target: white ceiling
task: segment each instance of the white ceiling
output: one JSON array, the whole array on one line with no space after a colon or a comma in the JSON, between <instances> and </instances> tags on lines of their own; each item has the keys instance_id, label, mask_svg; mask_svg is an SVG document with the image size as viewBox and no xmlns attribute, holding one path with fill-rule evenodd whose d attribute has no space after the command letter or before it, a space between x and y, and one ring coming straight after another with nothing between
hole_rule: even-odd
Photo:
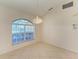
<instances>
[{"instance_id":1,"label":"white ceiling","mask_svg":"<svg viewBox=\"0 0 79 59\"><path fill-rule=\"evenodd\" d=\"M19 10L25 11L25 12L30 14L36 16L36 15L41 16L45 15L48 11L48 8L49 10L52 6L53 8L62 1L64 0L0 0L0 4L14 8L18 9Z\"/></svg>"}]
</instances>

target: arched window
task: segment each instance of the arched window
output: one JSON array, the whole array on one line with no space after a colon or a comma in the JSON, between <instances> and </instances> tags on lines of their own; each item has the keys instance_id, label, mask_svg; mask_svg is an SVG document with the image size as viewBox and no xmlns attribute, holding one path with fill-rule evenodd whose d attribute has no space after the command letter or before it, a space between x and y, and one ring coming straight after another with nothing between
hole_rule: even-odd
<instances>
[{"instance_id":1,"label":"arched window","mask_svg":"<svg viewBox=\"0 0 79 59\"><path fill-rule=\"evenodd\" d=\"M34 38L35 31L35 27L33 23L30 21L26 19L18 19L14 21L13 20L12 27L12 43L15 44L20 43L26 41L33 40Z\"/></svg>"}]
</instances>

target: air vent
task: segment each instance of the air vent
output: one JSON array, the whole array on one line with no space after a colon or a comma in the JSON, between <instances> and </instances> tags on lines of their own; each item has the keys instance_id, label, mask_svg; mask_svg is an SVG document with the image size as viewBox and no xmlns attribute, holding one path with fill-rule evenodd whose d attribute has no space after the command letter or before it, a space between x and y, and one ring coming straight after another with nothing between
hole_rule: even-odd
<instances>
[{"instance_id":1,"label":"air vent","mask_svg":"<svg viewBox=\"0 0 79 59\"><path fill-rule=\"evenodd\" d=\"M62 8L65 9L73 6L73 2L69 2L69 3L63 5Z\"/></svg>"}]
</instances>

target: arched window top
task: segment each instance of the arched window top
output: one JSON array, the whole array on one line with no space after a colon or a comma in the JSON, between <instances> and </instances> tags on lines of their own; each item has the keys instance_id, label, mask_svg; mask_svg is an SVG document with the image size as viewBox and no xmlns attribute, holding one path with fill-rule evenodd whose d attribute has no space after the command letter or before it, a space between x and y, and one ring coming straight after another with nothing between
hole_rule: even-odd
<instances>
[{"instance_id":1,"label":"arched window top","mask_svg":"<svg viewBox=\"0 0 79 59\"><path fill-rule=\"evenodd\" d=\"M24 25L33 25L33 23L29 20L21 18L17 19L12 23L14 24L18 24L21 25L19 24Z\"/></svg>"}]
</instances>

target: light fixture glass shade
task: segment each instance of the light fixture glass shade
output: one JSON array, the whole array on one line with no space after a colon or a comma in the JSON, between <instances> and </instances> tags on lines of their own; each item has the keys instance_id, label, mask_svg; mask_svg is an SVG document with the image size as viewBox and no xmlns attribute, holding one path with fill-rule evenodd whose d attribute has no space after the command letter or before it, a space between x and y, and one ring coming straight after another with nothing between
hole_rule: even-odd
<instances>
[{"instance_id":1,"label":"light fixture glass shade","mask_svg":"<svg viewBox=\"0 0 79 59\"><path fill-rule=\"evenodd\" d=\"M38 24L42 23L42 19L39 17L37 15L33 22L36 24Z\"/></svg>"}]
</instances>

